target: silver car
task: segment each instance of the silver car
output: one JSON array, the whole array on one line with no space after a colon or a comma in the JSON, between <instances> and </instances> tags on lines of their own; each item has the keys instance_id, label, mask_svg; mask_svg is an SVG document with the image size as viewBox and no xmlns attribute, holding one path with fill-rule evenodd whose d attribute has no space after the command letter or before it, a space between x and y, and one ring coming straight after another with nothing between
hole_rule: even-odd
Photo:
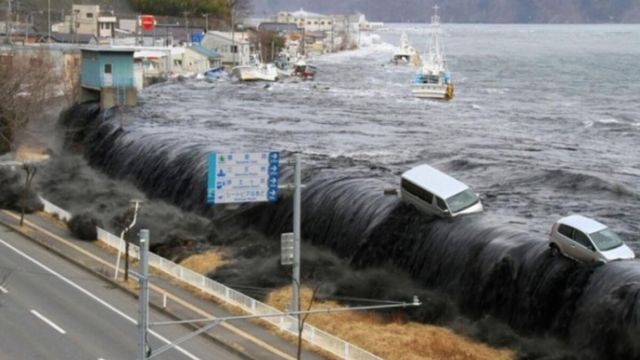
<instances>
[{"instance_id":1,"label":"silver car","mask_svg":"<svg viewBox=\"0 0 640 360\"><path fill-rule=\"evenodd\" d=\"M605 225L587 217L579 215L571 215L557 221L552 227L549 241L552 253L555 255L559 253L569 258L588 263L605 263L609 261L624 259L631 259L635 258L634 252L613 232Z\"/></svg>"}]
</instances>

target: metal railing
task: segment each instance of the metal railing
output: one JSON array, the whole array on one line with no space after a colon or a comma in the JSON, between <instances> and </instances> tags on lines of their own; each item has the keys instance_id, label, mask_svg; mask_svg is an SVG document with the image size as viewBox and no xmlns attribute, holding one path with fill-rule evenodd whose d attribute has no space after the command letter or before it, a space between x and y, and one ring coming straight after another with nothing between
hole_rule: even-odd
<instances>
[{"instance_id":1,"label":"metal railing","mask_svg":"<svg viewBox=\"0 0 640 360\"><path fill-rule=\"evenodd\" d=\"M149 265L187 284L192 286L209 295L213 296L223 302L240 308L250 314L254 315L280 313L280 311L272 307L209 278L155 254L149 252ZM302 336L308 342L332 354L344 359L355 360L382 360L382 358L313 326L305 324ZM281 331L297 337L297 320L294 316L283 315L279 317L269 317L262 319L276 326ZM116 249L121 248L119 237L103 229L98 227L97 236L99 240ZM44 205L44 211L56 215L61 219L68 221L71 217L70 213L55 205L41 198ZM140 258L138 245L130 244L130 256L136 259Z\"/></svg>"}]
</instances>

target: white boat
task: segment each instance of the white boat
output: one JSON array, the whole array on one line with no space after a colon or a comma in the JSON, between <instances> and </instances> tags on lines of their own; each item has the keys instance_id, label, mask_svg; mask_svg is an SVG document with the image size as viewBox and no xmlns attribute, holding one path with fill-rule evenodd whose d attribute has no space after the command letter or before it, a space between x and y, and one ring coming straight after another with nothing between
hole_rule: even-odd
<instances>
[{"instance_id":1,"label":"white boat","mask_svg":"<svg viewBox=\"0 0 640 360\"><path fill-rule=\"evenodd\" d=\"M250 60L249 64L236 66L232 70L233 74L241 81L277 81L279 77L277 69L273 64L268 63L264 64L256 54L250 56Z\"/></svg>"},{"instance_id":2,"label":"white boat","mask_svg":"<svg viewBox=\"0 0 640 360\"><path fill-rule=\"evenodd\" d=\"M410 43L408 37L406 33L402 33L400 41L400 46L398 50L393 54L392 62L397 65L400 64L408 64L410 63L417 67L420 63L420 59L419 54L416 50Z\"/></svg>"},{"instance_id":3,"label":"white boat","mask_svg":"<svg viewBox=\"0 0 640 360\"><path fill-rule=\"evenodd\" d=\"M423 66L416 76L413 85L412 93L417 98L439 99L452 100L454 93L454 86L445 59L444 53L441 46L440 39L441 32L440 23L440 19L437 12L439 6L434 6L435 12L431 19L431 38L427 52L424 58Z\"/></svg>"}]
</instances>

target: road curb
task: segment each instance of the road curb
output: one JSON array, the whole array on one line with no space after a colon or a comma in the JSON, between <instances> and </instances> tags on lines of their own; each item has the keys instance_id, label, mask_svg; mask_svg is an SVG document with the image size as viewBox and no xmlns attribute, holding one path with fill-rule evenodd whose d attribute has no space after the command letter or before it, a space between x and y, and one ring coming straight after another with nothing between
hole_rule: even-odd
<instances>
[{"instance_id":1,"label":"road curb","mask_svg":"<svg viewBox=\"0 0 640 360\"><path fill-rule=\"evenodd\" d=\"M17 226L10 223L0 216L0 223L15 232L28 239L37 245L49 251L59 257L86 271L87 271L107 282L125 293L136 300L138 297L134 292L99 271L64 253L63 251L40 240L31 235L24 232ZM201 335L230 351L248 360L260 360L241 351L233 346L222 341L205 331ZM155 310L169 317L174 320L184 320L174 313L157 304L150 302L149 306ZM198 330L203 327L188 323L181 325L192 330ZM31 229L36 230L30 227Z\"/></svg>"}]
</instances>

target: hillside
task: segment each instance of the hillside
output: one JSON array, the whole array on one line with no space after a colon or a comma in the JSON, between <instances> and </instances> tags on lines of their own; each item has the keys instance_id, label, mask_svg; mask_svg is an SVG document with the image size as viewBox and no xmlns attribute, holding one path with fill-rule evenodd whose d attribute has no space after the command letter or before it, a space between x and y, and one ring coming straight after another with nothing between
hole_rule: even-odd
<instances>
[{"instance_id":1,"label":"hillside","mask_svg":"<svg viewBox=\"0 0 640 360\"><path fill-rule=\"evenodd\" d=\"M427 0L403 0L399 2L384 0L325 0L321 1L311 0L255 0L255 13L260 16L280 10L292 10L303 8L309 11L325 13L340 13L358 11L366 14L370 19L388 22L425 22L430 18L432 5L437 2L441 7L442 19L447 22L464 23L468 22L491 23L599 23L606 22L627 23L640 22L640 1L634 0L449 0L445 1Z\"/></svg>"}]
</instances>

